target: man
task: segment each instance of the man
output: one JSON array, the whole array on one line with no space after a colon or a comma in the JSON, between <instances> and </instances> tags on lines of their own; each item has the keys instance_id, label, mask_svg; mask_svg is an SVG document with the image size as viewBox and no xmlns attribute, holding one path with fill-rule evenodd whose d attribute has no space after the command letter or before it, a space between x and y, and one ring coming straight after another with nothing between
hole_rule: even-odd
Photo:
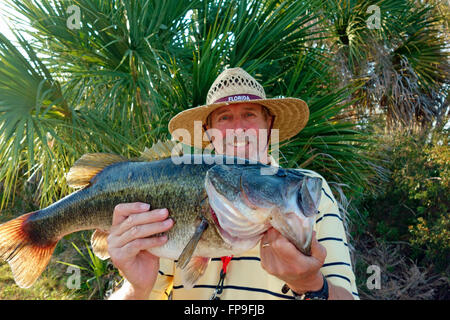
<instances>
[{"instance_id":1,"label":"man","mask_svg":"<svg viewBox=\"0 0 450 320\"><path fill-rule=\"evenodd\" d=\"M149 237L168 230L173 224L166 209L150 209L150 205L139 203L118 204L114 210L113 223L108 241L109 252L113 263L123 273L125 284L109 298L114 299L133 299L166 298L171 294L173 299L208 299L219 289L221 299L290 299L294 298L347 299L358 298L344 228L337 204L327 183L323 180L322 194L311 247L311 256L306 256L276 230L272 228L265 233L259 245L245 254L226 259L214 258L194 289L185 289L174 263L151 255L146 249L164 244L168 237ZM294 136L306 125L309 115L308 107L302 100L293 98L266 99L262 86L240 67L226 70L218 77L209 90L206 105L186 110L175 116L169 123L169 131L177 140L181 129L191 137L198 136L194 141L186 141L183 135L183 142L198 147L213 147L216 153L243 157L276 166L275 160L268 155L268 147L272 132L276 132L280 142ZM299 169L304 174L323 178L313 171ZM221 270L226 270L226 277L221 277ZM201 135L195 133L201 128ZM196 127L196 121L202 124Z\"/></svg>"}]
</instances>

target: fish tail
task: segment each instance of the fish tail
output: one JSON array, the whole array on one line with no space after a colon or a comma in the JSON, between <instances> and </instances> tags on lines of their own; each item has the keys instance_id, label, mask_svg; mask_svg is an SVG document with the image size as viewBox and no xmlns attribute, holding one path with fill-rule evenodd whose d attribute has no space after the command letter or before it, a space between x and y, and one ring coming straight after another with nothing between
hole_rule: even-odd
<instances>
[{"instance_id":1,"label":"fish tail","mask_svg":"<svg viewBox=\"0 0 450 320\"><path fill-rule=\"evenodd\" d=\"M45 243L33 241L33 236L25 225L28 219L40 211L35 211L23 215L0 225L0 259L7 261L10 265L16 284L23 288L28 288L33 284L45 269L49 262L58 241L50 241Z\"/></svg>"}]
</instances>

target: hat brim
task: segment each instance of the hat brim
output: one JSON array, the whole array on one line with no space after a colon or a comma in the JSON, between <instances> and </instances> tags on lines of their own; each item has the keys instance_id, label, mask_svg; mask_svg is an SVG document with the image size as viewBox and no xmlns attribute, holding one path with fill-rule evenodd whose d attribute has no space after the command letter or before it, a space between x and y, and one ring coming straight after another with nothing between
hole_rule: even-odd
<instances>
[{"instance_id":1,"label":"hat brim","mask_svg":"<svg viewBox=\"0 0 450 320\"><path fill-rule=\"evenodd\" d=\"M203 127L209 114L219 108L227 105L231 105L239 103L246 103L257 104L265 106L271 113L275 117L272 129L279 129L278 143L297 135L307 124L309 117L309 109L307 105L303 100L296 98L275 98L273 99L261 99L242 101L235 101L221 102L208 105L204 105L182 111L173 117L168 124L169 131L174 138L186 144L198 148L206 148L210 143L205 134ZM201 121L201 126L194 126L194 121ZM185 129L187 132L178 131L177 129ZM189 133L189 136L185 136L185 133Z\"/></svg>"}]
</instances>

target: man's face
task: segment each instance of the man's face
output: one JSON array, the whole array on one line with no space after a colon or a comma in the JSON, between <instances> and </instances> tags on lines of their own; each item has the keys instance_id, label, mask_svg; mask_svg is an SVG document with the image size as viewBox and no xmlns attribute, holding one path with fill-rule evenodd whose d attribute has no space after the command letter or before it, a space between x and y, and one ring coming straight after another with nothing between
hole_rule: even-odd
<instances>
[{"instance_id":1,"label":"man's face","mask_svg":"<svg viewBox=\"0 0 450 320\"><path fill-rule=\"evenodd\" d=\"M219 131L215 132L221 135L212 134L211 137L216 153L242 157L267 163L267 150L268 130L270 126L271 116L264 112L261 105L246 103L240 103L221 107L213 111L210 116L210 127Z\"/></svg>"}]
</instances>

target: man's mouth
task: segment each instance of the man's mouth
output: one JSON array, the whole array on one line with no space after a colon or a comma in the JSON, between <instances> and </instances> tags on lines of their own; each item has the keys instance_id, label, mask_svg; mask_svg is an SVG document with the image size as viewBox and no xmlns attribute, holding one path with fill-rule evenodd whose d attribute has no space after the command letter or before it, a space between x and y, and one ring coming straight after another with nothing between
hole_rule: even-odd
<instances>
[{"instance_id":1,"label":"man's mouth","mask_svg":"<svg viewBox=\"0 0 450 320\"><path fill-rule=\"evenodd\" d=\"M246 136L242 137L234 137L233 139L229 139L229 138L224 141L227 146L237 148L241 148L249 146L249 145L252 140L250 137Z\"/></svg>"},{"instance_id":2,"label":"man's mouth","mask_svg":"<svg viewBox=\"0 0 450 320\"><path fill-rule=\"evenodd\" d=\"M236 142L229 144L226 145L237 148L245 147L245 146L249 145L249 142L247 141L243 141L245 142Z\"/></svg>"}]
</instances>

